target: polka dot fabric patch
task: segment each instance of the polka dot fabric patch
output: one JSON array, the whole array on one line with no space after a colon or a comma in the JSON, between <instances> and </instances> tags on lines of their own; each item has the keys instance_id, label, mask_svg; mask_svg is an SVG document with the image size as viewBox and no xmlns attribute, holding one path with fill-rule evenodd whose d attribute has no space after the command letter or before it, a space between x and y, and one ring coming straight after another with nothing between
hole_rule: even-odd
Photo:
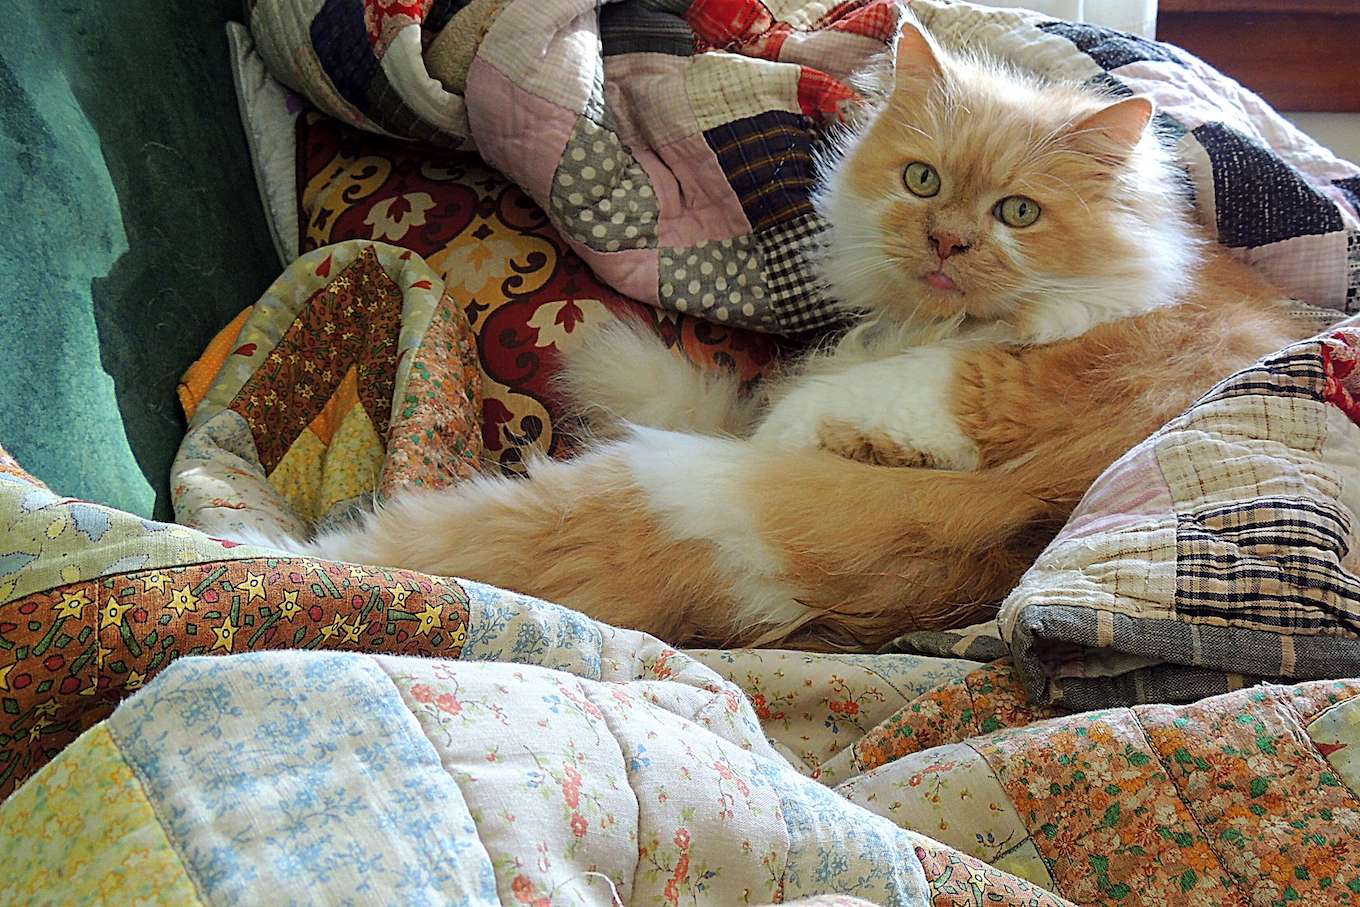
<instances>
[{"instance_id":1,"label":"polka dot fabric patch","mask_svg":"<svg viewBox=\"0 0 1360 907\"><path fill-rule=\"evenodd\" d=\"M659 256L660 301L664 307L717 322L737 324L769 331L776 325L776 318L770 306L770 295L766 289L764 257L751 235L703 242L687 248L661 248Z\"/></svg>"},{"instance_id":2,"label":"polka dot fabric patch","mask_svg":"<svg viewBox=\"0 0 1360 907\"><path fill-rule=\"evenodd\" d=\"M645 172L615 134L587 117L580 117L554 176L550 203L554 219L568 236L598 251L656 248L658 206L656 195Z\"/></svg>"}]
</instances>

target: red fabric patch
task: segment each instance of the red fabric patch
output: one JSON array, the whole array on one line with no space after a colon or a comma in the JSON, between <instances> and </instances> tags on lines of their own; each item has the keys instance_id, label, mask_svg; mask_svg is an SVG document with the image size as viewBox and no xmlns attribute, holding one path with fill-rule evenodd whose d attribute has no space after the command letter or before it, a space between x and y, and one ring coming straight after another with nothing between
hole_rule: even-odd
<instances>
[{"instance_id":1,"label":"red fabric patch","mask_svg":"<svg viewBox=\"0 0 1360 907\"><path fill-rule=\"evenodd\" d=\"M1324 396L1327 401L1341 409L1355 423L1360 425L1360 378L1360 371L1356 370L1360 362L1360 335L1350 331L1336 331L1322 343L1322 356L1326 381Z\"/></svg>"},{"instance_id":2,"label":"red fabric patch","mask_svg":"<svg viewBox=\"0 0 1360 907\"><path fill-rule=\"evenodd\" d=\"M752 41L773 27L775 19L760 0L696 0L685 14L685 18L701 42L712 47L726 48Z\"/></svg>"},{"instance_id":3,"label":"red fabric patch","mask_svg":"<svg viewBox=\"0 0 1360 907\"><path fill-rule=\"evenodd\" d=\"M818 29L827 28L861 35L888 43L895 37L900 19L896 0L851 0L832 9L817 25Z\"/></svg>"},{"instance_id":4,"label":"red fabric patch","mask_svg":"<svg viewBox=\"0 0 1360 907\"><path fill-rule=\"evenodd\" d=\"M783 46L788 37L793 33L794 29L786 23L777 23L754 40L744 45L741 49L744 55L774 61L778 61Z\"/></svg>"},{"instance_id":5,"label":"red fabric patch","mask_svg":"<svg viewBox=\"0 0 1360 907\"><path fill-rule=\"evenodd\" d=\"M397 33L405 27L423 22L434 0L364 0L364 19L369 39L374 48L376 56L381 58Z\"/></svg>"},{"instance_id":6,"label":"red fabric patch","mask_svg":"<svg viewBox=\"0 0 1360 907\"><path fill-rule=\"evenodd\" d=\"M807 67L800 67L800 74L798 84L798 102L803 113L817 120L841 120L844 108L858 98L857 94L845 84L821 71Z\"/></svg>"}]
</instances>

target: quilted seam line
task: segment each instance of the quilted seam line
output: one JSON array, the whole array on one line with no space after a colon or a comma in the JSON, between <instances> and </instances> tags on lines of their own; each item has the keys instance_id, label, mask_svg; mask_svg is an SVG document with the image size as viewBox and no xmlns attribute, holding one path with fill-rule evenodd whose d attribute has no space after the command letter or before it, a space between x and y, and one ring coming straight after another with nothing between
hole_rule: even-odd
<instances>
[{"instance_id":1,"label":"quilted seam line","mask_svg":"<svg viewBox=\"0 0 1360 907\"><path fill-rule=\"evenodd\" d=\"M578 676L577 680L578 688L587 701L596 707L601 713L605 729L618 752L620 762L624 767L624 775L637 809L634 825L636 835L639 845L639 850L632 877L628 882L626 889L628 896L624 902L629 903L635 893L642 860L641 851L642 822L641 815L641 799L627 768L628 761L621 742L611 722L609 711L600 707L590 695L590 691ZM595 681L599 683L614 683L609 681ZM617 888L625 889L620 883ZM627 684L618 684L619 687Z\"/></svg>"},{"instance_id":2,"label":"quilted seam line","mask_svg":"<svg viewBox=\"0 0 1360 907\"><path fill-rule=\"evenodd\" d=\"M458 790L469 819L476 829L476 820L458 779L444 765L439 750L410 706L404 692L379 658L369 654L361 656L367 661L386 679L414 727L418 737L426 742L434 762L444 774L448 776L455 789ZM487 856L487 868L496 887L497 897L502 897L494 868L494 863L478 829L477 838Z\"/></svg>"},{"instance_id":3,"label":"quilted seam line","mask_svg":"<svg viewBox=\"0 0 1360 907\"><path fill-rule=\"evenodd\" d=\"M1049 883L1045 888L1051 893L1058 893L1057 881L1054 877L1052 864L1039 848L1037 839L1017 807L1007 794L1010 805L1026 834L1025 838L997 856L1003 857L1015 852L1028 841L1033 844L1048 877ZM1006 795L1006 788L999 775L997 769L975 743L976 737L961 743L975 753L991 774L1001 792Z\"/></svg>"},{"instance_id":4,"label":"quilted seam line","mask_svg":"<svg viewBox=\"0 0 1360 907\"><path fill-rule=\"evenodd\" d=\"M1244 907L1250 907L1251 901L1248 893L1243 890L1246 880L1228 868L1221 853L1203 826L1199 816L1188 801L1185 792L1177 781L1161 753L1152 742L1137 710L1129 707L1127 710L1144 741L1145 746L1165 775L1177 799L1185 810L1201 838L1219 866L1225 877L1233 881L1233 894L1237 903Z\"/></svg>"},{"instance_id":5,"label":"quilted seam line","mask_svg":"<svg viewBox=\"0 0 1360 907\"><path fill-rule=\"evenodd\" d=\"M124 744L114 726L105 719L105 724L111 740L136 783L143 798L150 808L157 821L157 825L169 848L174 855L185 877L189 882L201 907L207 907L218 902L206 896L197 879L189 870L184 856L185 851L184 842L177 839L160 804L150 795L148 782L136 760L129 758L125 750Z\"/></svg>"},{"instance_id":6,"label":"quilted seam line","mask_svg":"<svg viewBox=\"0 0 1360 907\"><path fill-rule=\"evenodd\" d=\"M1308 732L1308 726L1321 715L1356 699L1356 694L1322 709L1311 719L1305 720L1303 715L1289 699L1271 697L1282 717L1287 719L1302 749L1312 757L1322 770L1336 777L1339 786L1348 793L1357 812L1360 812L1360 794L1347 785L1331 763L1320 751ZM1271 685L1272 694L1283 687Z\"/></svg>"}]
</instances>

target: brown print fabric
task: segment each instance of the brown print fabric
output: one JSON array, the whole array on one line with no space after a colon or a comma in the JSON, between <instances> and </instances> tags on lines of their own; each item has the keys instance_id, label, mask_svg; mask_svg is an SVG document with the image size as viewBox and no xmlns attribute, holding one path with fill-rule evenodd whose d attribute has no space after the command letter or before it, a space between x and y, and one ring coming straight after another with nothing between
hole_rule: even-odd
<instances>
[{"instance_id":1,"label":"brown print fabric","mask_svg":"<svg viewBox=\"0 0 1360 907\"><path fill-rule=\"evenodd\" d=\"M311 298L282 339L230 404L248 423L264 470L270 474L306 427L320 414L350 369L356 369L360 400L380 437L386 440L396 373L403 293L382 268L371 248Z\"/></svg>"},{"instance_id":2,"label":"brown print fabric","mask_svg":"<svg viewBox=\"0 0 1360 907\"><path fill-rule=\"evenodd\" d=\"M269 558L218 562L134 573L66 585L5 604L0 614L0 801L86 729L110 714L116 705L179 656L224 654L271 649L321 649L458 658L466 641L469 599L457 581L404 571L336 564L317 560Z\"/></svg>"}]
</instances>

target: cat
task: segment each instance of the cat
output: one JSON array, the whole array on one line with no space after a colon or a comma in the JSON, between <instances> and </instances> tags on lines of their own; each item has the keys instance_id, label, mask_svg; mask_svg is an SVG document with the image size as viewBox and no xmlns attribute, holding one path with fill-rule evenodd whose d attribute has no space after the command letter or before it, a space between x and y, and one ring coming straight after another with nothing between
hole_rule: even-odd
<instances>
[{"instance_id":1,"label":"cat","mask_svg":"<svg viewBox=\"0 0 1360 907\"><path fill-rule=\"evenodd\" d=\"M292 552L480 580L560 603L611 624L641 629L674 644L873 649L906 630L964 625L982 618L1009 590L1103 469L1225 376L1311 332L1285 312L1279 291L1208 240L1190 220L1183 178L1149 126L1154 107L1143 97L1119 99L1021 74L983 56L947 51L905 13L893 62L885 68L882 94L823 164L816 206L832 228L819 267L831 293L860 319L838 343L808 356L752 396L729 373L699 370L635 325L620 324L565 355L565 391L585 408L598 441L572 460L534 463L527 479L486 477L445 490L402 492L356 523L309 540L273 543Z\"/></svg>"}]
</instances>

